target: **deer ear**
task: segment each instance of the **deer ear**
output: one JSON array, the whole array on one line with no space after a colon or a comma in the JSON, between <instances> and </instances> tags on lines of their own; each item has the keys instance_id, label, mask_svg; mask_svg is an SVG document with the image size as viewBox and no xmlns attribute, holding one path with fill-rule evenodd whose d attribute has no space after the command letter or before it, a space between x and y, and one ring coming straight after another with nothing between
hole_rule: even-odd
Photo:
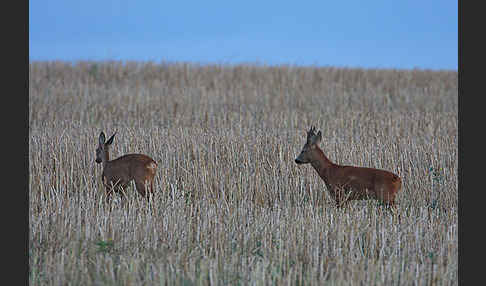
<instances>
[{"instance_id":1,"label":"deer ear","mask_svg":"<svg viewBox=\"0 0 486 286\"><path fill-rule=\"evenodd\" d=\"M317 142L320 142L322 138L322 134L321 131L318 131L317 136Z\"/></svg>"},{"instance_id":2,"label":"deer ear","mask_svg":"<svg viewBox=\"0 0 486 286\"><path fill-rule=\"evenodd\" d=\"M101 132L99 136L99 144L102 145L105 143L105 136L104 132Z\"/></svg>"},{"instance_id":3,"label":"deer ear","mask_svg":"<svg viewBox=\"0 0 486 286\"><path fill-rule=\"evenodd\" d=\"M108 140L106 143L106 145L111 145L113 142L114 136L116 135L116 131Z\"/></svg>"}]
</instances>

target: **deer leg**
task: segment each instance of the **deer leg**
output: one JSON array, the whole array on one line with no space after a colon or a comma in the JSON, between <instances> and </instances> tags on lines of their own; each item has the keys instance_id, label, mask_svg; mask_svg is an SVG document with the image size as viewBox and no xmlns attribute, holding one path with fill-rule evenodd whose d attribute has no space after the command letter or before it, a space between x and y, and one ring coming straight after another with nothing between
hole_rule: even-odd
<instances>
[{"instance_id":1,"label":"deer leg","mask_svg":"<svg viewBox=\"0 0 486 286\"><path fill-rule=\"evenodd\" d=\"M340 201L336 201L336 206L339 210L340 209L344 207L348 204L349 201L347 200L338 200Z\"/></svg>"},{"instance_id":2,"label":"deer leg","mask_svg":"<svg viewBox=\"0 0 486 286\"><path fill-rule=\"evenodd\" d=\"M105 203L109 204L111 201L111 196L113 192L113 189L109 187L108 188L107 186L106 191Z\"/></svg>"},{"instance_id":3,"label":"deer leg","mask_svg":"<svg viewBox=\"0 0 486 286\"><path fill-rule=\"evenodd\" d=\"M108 182L107 178L103 175L102 177L104 188L105 186L105 198L104 202L105 204L109 204L111 200L110 199L111 195L113 191L113 189Z\"/></svg>"},{"instance_id":4,"label":"deer leg","mask_svg":"<svg viewBox=\"0 0 486 286\"><path fill-rule=\"evenodd\" d=\"M148 179L142 182L137 181L136 183L136 187L139 194L143 197L147 199L147 202L150 202L151 195L153 194L153 181L152 181Z\"/></svg>"},{"instance_id":5,"label":"deer leg","mask_svg":"<svg viewBox=\"0 0 486 286\"><path fill-rule=\"evenodd\" d=\"M146 198L147 196L146 187L144 183L142 182L136 181L136 188L138 192L142 197Z\"/></svg>"},{"instance_id":6,"label":"deer leg","mask_svg":"<svg viewBox=\"0 0 486 286\"><path fill-rule=\"evenodd\" d=\"M148 200L151 196L152 198L154 193L153 184L153 178L150 182L150 186L149 191L150 192L148 198Z\"/></svg>"},{"instance_id":7,"label":"deer leg","mask_svg":"<svg viewBox=\"0 0 486 286\"><path fill-rule=\"evenodd\" d=\"M123 202L126 202L127 201L126 192L125 194L126 185L124 186L119 188L119 192L121 196Z\"/></svg>"},{"instance_id":8,"label":"deer leg","mask_svg":"<svg viewBox=\"0 0 486 286\"><path fill-rule=\"evenodd\" d=\"M343 204L340 200L336 200L336 208L341 209L343 205Z\"/></svg>"},{"instance_id":9,"label":"deer leg","mask_svg":"<svg viewBox=\"0 0 486 286\"><path fill-rule=\"evenodd\" d=\"M337 194L335 198L336 207L339 209L343 207L345 204L345 202L340 195Z\"/></svg>"},{"instance_id":10,"label":"deer leg","mask_svg":"<svg viewBox=\"0 0 486 286\"><path fill-rule=\"evenodd\" d=\"M397 210L397 206L395 202L394 201L390 201L386 203L387 208L391 210L392 212L396 212Z\"/></svg>"},{"instance_id":11,"label":"deer leg","mask_svg":"<svg viewBox=\"0 0 486 286\"><path fill-rule=\"evenodd\" d=\"M343 207L345 205L346 201L345 195L344 191L340 188L335 188L334 191L334 196L336 204L336 207L339 209Z\"/></svg>"},{"instance_id":12,"label":"deer leg","mask_svg":"<svg viewBox=\"0 0 486 286\"><path fill-rule=\"evenodd\" d=\"M153 178L150 183L150 192L153 196L154 191L153 188L153 181L154 183Z\"/></svg>"}]
</instances>

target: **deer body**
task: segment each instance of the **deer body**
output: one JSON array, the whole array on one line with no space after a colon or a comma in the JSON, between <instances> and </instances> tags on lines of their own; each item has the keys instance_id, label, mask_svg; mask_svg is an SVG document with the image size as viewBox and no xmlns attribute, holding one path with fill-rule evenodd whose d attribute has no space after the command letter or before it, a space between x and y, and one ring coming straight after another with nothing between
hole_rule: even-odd
<instances>
[{"instance_id":1,"label":"deer body","mask_svg":"<svg viewBox=\"0 0 486 286\"><path fill-rule=\"evenodd\" d=\"M134 180L138 193L144 197L147 197L147 191L153 194L153 182L156 172L157 164L153 159L146 155L142 154L127 154L113 160L109 161L109 146L113 143L114 133L106 143L104 133L102 132L99 138L99 146L96 152L96 162L103 164L102 180L107 192L107 200L109 201L111 194L126 188L130 181ZM122 196L124 197L123 191Z\"/></svg>"},{"instance_id":2,"label":"deer body","mask_svg":"<svg viewBox=\"0 0 486 286\"><path fill-rule=\"evenodd\" d=\"M395 197L397 193L401 188L401 181L400 177L393 173L383 170L363 167L345 166L335 164L328 159L317 145L321 139L321 132L315 133L315 128L311 128L307 135L307 141L301 153L294 161L298 164L310 163L325 183L328 190L335 201L337 206L340 207L345 203L352 200L356 200L375 199L381 201L387 205L395 206Z\"/></svg>"}]
</instances>

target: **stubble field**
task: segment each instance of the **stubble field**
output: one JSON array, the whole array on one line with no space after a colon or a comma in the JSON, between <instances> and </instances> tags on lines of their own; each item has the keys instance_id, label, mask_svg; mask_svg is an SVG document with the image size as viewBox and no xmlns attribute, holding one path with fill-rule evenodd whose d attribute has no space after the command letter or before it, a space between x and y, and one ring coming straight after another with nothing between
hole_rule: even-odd
<instances>
[{"instance_id":1,"label":"stubble field","mask_svg":"<svg viewBox=\"0 0 486 286\"><path fill-rule=\"evenodd\" d=\"M31 62L29 70L29 285L152 285L156 284L183 285L280 285L284 284L329 285L458 285L458 193L457 189L458 93L458 74L454 71L393 70L249 65L205 65L104 62ZM345 209L336 209L323 182L310 165L298 166L293 162L305 142L305 132L313 124L322 132L321 148L331 161L340 164L380 168L397 173L403 179L403 188L397 199L398 206L395 214L387 211L376 201L351 202ZM127 153L145 153L158 162L154 199L149 205L130 185L126 203L116 196L110 207L103 204L104 190L101 180L102 167L94 162L100 130L110 136L117 131L110 154L112 159Z\"/></svg>"}]
</instances>

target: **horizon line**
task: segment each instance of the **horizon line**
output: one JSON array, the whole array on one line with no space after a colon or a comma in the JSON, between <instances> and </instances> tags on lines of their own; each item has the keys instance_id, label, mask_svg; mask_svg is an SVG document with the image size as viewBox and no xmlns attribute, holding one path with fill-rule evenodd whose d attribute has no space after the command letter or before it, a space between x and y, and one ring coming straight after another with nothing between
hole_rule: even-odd
<instances>
[{"instance_id":1,"label":"horizon line","mask_svg":"<svg viewBox=\"0 0 486 286\"><path fill-rule=\"evenodd\" d=\"M100 64L109 63L120 63L123 65L130 63L164 65L186 65L198 67L205 66L237 67L239 66L262 67L284 67L307 68L328 68L366 70L393 70L414 71L418 70L423 71L435 71L458 72L458 69L444 68L433 68L416 66L412 68L398 67L391 67L348 65L316 64L288 63L270 63L263 61L239 61L235 62L229 61L201 61L179 60L153 60L131 59L112 59L108 58L102 59L76 59L72 60L62 59L29 59L29 65L35 63L67 63L71 65L76 65L80 63L96 63Z\"/></svg>"}]
</instances>

